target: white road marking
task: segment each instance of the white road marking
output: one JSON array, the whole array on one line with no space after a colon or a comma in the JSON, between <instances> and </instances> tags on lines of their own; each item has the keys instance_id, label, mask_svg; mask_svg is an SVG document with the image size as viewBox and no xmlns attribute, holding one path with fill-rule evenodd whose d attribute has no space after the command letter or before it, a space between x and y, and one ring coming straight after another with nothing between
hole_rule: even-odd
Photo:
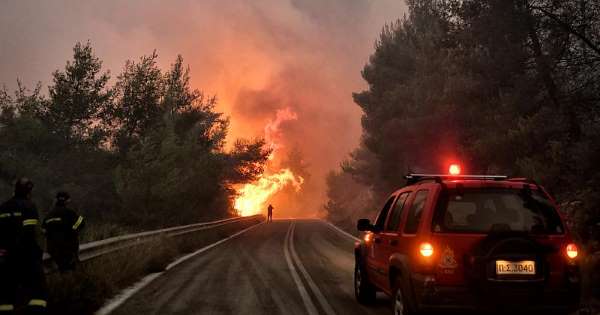
<instances>
[{"instance_id":1,"label":"white road marking","mask_svg":"<svg viewBox=\"0 0 600 315\"><path fill-rule=\"evenodd\" d=\"M326 299L305 268L298 256L295 249L294 243L295 221L291 227L290 240L290 244L292 256L298 266L298 268L301 272L308 283L309 286L313 293L316 297L322 308L327 315L335 315L336 313Z\"/></svg>"},{"instance_id":2,"label":"white road marking","mask_svg":"<svg viewBox=\"0 0 600 315\"><path fill-rule=\"evenodd\" d=\"M307 291L298 274L290 256L289 248L291 231L296 222L292 221L291 222L286 235L284 245L284 252L286 260L294 281L299 291L304 304L308 315L317 315L318 312Z\"/></svg>"},{"instance_id":3,"label":"white road marking","mask_svg":"<svg viewBox=\"0 0 600 315\"><path fill-rule=\"evenodd\" d=\"M341 229L335 225L328 221L323 220L324 223L328 224L328 225L344 235L355 240L355 241L359 241L361 240L357 237Z\"/></svg>"},{"instance_id":4,"label":"white road marking","mask_svg":"<svg viewBox=\"0 0 600 315\"><path fill-rule=\"evenodd\" d=\"M264 220L263 222L253 225L230 236L224 239L218 241L214 243L182 257L169 264L166 268L166 270L168 270L193 257L208 250L225 242L262 224L264 224Z\"/></svg>"},{"instance_id":5,"label":"white road marking","mask_svg":"<svg viewBox=\"0 0 600 315\"><path fill-rule=\"evenodd\" d=\"M264 220L263 222L253 225L230 236L200 249L195 252L184 256L176 260L167 266L163 272L155 273L147 275L131 287L127 288L110 300L100 309L94 315L107 315L111 313L135 294L152 282L154 280L165 273L165 272L179 264L193 257L229 240L258 226L264 223Z\"/></svg>"},{"instance_id":6,"label":"white road marking","mask_svg":"<svg viewBox=\"0 0 600 315\"><path fill-rule=\"evenodd\" d=\"M107 315L111 313L118 307L122 304L132 296L150 283L164 273L160 272L148 275L136 283L132 286L124 290L119 294L112 299L108 301L108 303L96 312L95 315Z\"/></svg>"}]
</instances>

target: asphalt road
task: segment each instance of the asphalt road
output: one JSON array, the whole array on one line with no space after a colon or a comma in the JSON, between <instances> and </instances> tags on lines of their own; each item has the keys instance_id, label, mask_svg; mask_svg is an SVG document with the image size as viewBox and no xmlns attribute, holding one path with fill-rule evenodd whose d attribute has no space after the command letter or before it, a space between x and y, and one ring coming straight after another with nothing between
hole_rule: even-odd
<instances>
[{"instance_id":1,"label":"asphalt road","mask_svg":"<svg viewBox=\"0 0 600 315\"><path fill-rule=\"evenodd\" d=\"M328 314L389 314L389 300L384 296L379 296L376 304L367 308L356 303L353 293L353 270L354 266L353 249L354 240L321 221L315 220L277 220L272 223L260 225L169 270L133 296L111 314L178 314Z\"/></svg>"}]
</instances>

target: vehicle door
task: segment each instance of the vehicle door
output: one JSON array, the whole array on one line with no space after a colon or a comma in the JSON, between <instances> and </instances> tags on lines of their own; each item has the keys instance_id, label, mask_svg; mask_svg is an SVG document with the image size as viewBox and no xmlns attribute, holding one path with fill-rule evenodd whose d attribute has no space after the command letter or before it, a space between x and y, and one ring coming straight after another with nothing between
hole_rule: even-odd
<instances>
[{"instance_id":1,"label":"vehicle door","mask_svg":"<svg viewBox=\"0 0 600 315\"><path fill-rule=\"evenodd\" d=\"M389 264L391 255L399 250L400 238L399 227L405 205L409 195L410 195L410 191L405 191L400 193L389 213L385 228L381 234L382 242L380 247L381 253L381 259L384 265L383 267L384 279L384 289L389 290L389 271L390 267Z\"/></svg>"},{"instance_id":2,"label":"vehicle door","mask_svg":"<svg viewBox=\"0 0 600 315\"><path fill-rule=\"evenodd\" d=\"M389 197L374 223L374 231L368 233L365 243L368 251L367 262L367 272L370 278L377 286L385 284L385 273L384 269L386 265L385 248L384 239L383 235L386 221L389 213L393 205L397 195L395 194Z\"/></svg>"},{"instance_id":3,"label":"vehicle door","mask_svg":"<svg viewBox=\"0 0 600 315\"><path fill-rule=\"evenodd\" d=\"M408 257L412 258L417 251L417 233L421 224L423 213L426 208L426 206L430 193L430 189L420 189L409 198L406 207L406 217L403 223L402 232L402 241L398 246L400 252L407 254Z\"/></svg>"}]
</instances>

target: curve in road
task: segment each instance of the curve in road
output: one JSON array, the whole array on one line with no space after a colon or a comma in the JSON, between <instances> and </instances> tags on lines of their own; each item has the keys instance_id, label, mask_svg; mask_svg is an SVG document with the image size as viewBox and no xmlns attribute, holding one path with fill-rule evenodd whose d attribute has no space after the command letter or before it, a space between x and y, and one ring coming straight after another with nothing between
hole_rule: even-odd
<instances>
[{"instance_id":1,"label":"curve in road","mask_svg":"<svg viewBox=\"0 0 600 315\"><path fill-rule=\"evenodd\" d=\"M388 299L381 296L374 305L367 307L357 304L354 298L352 278L354 265L353 248L354 239L339 232L322 220L277 220L272 223L260 225L224 243L169 269L123 303L111 314L179 314L327 314L389 314Z\"/></svg>"}]
</instances>

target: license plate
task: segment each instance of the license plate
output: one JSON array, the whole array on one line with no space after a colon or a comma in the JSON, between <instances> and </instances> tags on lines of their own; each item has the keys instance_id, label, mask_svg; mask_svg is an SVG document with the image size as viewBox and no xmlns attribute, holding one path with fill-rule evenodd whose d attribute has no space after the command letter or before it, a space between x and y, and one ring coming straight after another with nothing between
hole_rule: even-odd
<instances>
[{"instance_id":1,"label":"license plate","mask_svg":"<svg viewBox=\"0 0 600 315\"><path fill-rule=\"evenodd\" d=\"M496 260L496 274L501 275L535 275L535 261L528 260L522 261L514 261Z\"/></svg>"}]
</instances>

